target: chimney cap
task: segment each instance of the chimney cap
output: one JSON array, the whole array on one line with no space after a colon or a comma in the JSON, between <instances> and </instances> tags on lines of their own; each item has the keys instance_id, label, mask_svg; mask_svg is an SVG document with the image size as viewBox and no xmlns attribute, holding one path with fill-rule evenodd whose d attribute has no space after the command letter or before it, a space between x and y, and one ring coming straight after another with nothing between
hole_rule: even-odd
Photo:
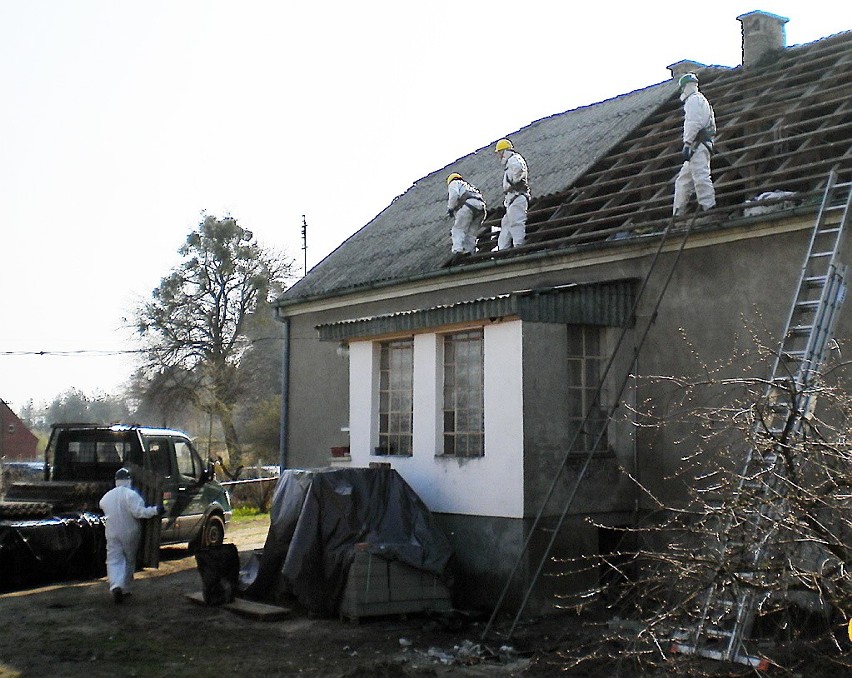
<instances>
[{"instance_id":1,"label":"chimney cap","mask_svg":"<svg viewBox=\"0 0 852 678\"><path fill-rule=\"evenodd\" d=\"M681 76L689 72L695 72L706 67L706 65L692 60L681 60L666 67L671 73L671 77L674 81Z\"/></svg>"},{"instance_id":2,"label":"chimney cap","mask_svg":"<svg viewBox=\"0 0 852 678\"><path fill-rule=\"evenodd\" d=\"M785 17L761 10L756 10L739 15L736 19L741 22L748 19L762 17L764 17L776 20L782 25L790 21L790 18Z\"/></svg>"}]
</instances>

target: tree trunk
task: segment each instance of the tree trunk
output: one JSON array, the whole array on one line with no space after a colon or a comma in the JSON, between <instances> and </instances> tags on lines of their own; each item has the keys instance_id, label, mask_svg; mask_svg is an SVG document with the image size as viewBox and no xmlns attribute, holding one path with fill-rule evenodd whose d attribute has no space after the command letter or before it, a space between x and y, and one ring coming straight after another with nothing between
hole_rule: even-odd
<instances>
[{"instance_id":1,"label":"tree trunk","mask_svg":"<svg viewBox=\"0 0 852 678\"><path fill-rule=\"evenodd\" d=\"M242 453L234 423L231 409L221 404L217 409L217 415L225 437L225 443L229 458L229 465L232 469L240 465Z\"/></svg>"}]
</instances>

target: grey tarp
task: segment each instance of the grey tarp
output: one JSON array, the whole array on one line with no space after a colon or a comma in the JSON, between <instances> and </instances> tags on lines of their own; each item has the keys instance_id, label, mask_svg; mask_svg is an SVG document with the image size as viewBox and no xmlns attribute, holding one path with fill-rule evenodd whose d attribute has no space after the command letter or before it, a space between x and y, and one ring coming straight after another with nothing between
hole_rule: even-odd
<instances>
[{"instance_id":1,"label":"grey tarp","mask_svg":"<svg viewBox=\"0 0 852 678\"><path fill-rule=\"evenodd\" d=\"M337 612L346 583L348 570L354 558L354 544L366 544L365 548L370 552L449 579L448 565L452 552L449 542L424 503L396 471L388 468L310 469L283 472L275 490L270 511L270 527L262 554L252 571L246 570L241 575L245 595L258 599L272 599L278 592L294 596L309 612L329 616Z\"/></svg>"}]
</instances>

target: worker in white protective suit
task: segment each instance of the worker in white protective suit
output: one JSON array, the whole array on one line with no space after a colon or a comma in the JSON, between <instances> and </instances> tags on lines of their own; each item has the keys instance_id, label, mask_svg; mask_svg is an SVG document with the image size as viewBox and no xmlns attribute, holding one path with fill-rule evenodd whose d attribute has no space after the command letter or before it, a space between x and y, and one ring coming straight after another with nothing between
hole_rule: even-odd
<instances>
[{"instance_id":1,"label":"worker in white protective suit","mask_svg":"<svg viewBox=\"0 0 852 678\"><path fill-rule=\"evenodd\" d=\"M504 169L502 181L502 188L505 195L504 204L506 211L501 221L501 229L498 238L498 249L502 250L512 246L518 246L523 245L525 240L527 212L530 199L530 190L528 182L528 169L526 161L514 148L512 142L507 139L502 139L497 142L495 150Z\"/></svg>"},{"instance_id":2,"label":"worker in white protective suit","mask_svg":"<svg viewBox=\"0 0 852 678\"><path fill-rule=\"evenodd\" d=\"M715 115L712 107L705 97L698 89L698 77L693 73L686 73L679 79L680 99L683 103L684 113L682 154L684 162L675 180L673 208L673 214L683 214L693 194L696 195L699 205L704 211L713 208L716 204L710 169L710 163L716 131Z\"/></svg>"},{"instance_id":3,"label":"worker in white protective suit","mask_svg":"<svg viewBox=\"0 0 852 678\"><path fill-rule=\"evenodd\" d=\"M121 603L124 596L128 594L136 567L136 557L140 542L141 534L140 520L150 518L159 514L160 510L157 506L146 506L142 498L131 486L131 476L128 468L120 468L115 475L115 487L106 493L100 500L100 506L106 518L105 534L106 538L106 565L110 591L116 603Z\"/></svg>"},{"instance_id":4,"label":"worker in white protective suit","mask_svg":"<svg viewBox=\"0 0 852 678\"><path fill-rule=\"evenodd\" d=\"M447 216L455 220L451 229L452 246L451 250L453 254L471 254L475 252L477 235L486 216L486 206L481 193L477 188L468 182L459 173L451 173L447 178L448 195Z\"/></svg>"}]
</instances>

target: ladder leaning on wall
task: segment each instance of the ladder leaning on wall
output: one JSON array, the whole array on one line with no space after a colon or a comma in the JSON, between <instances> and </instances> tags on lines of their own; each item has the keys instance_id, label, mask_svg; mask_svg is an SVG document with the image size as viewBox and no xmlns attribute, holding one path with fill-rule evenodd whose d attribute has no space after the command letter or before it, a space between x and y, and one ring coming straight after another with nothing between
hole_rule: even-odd
<instances>
[{"instance_id":1,"label":"ladder leaning on wall","mask_svg":"<svg viewBox=\"0 0 852 678\"><path fill-rule=\"evenodd\" d=\"M674 633L671 651L744 664L762 669L769 665L765 659L749 655L745 646L758 610L769 593L760 589L758 571L772 543L774 528L787 509L785 501L777 501L780 480L785 474L783 450L800 436L805 421L813 411L814 401L813 381L824 361L845 295L845 267L837 262L845 226L849 223L852 182L839 183L836 169L829 176L780 345L774 359L765 395L770 414L769 418L757 423L753 432L756 436L771 436L774 442L765 450L750 447L742 473L736 481L735 493L754 492L761 506L744 529L735 529L736 516L731 515L719 529L720 542L715 547L716 568L712 582L702 594L699 614L695 624Z\"/></svg>"}]
</instances>

